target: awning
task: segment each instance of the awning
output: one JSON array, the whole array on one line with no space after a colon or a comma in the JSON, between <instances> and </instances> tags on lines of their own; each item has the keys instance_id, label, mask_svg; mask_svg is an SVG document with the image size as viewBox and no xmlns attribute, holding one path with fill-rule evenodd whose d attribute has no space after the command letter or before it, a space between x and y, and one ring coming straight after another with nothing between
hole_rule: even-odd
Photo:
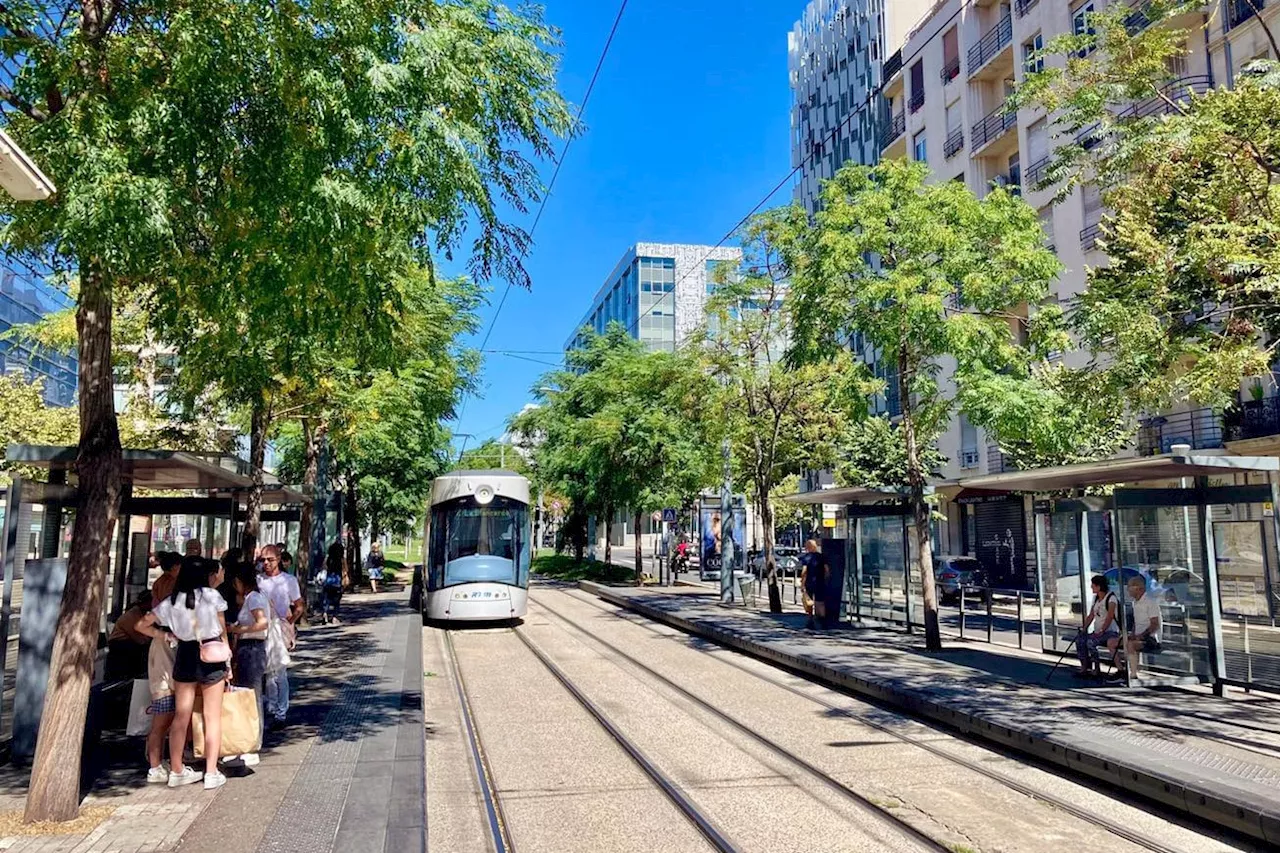
<instances>
[{"instance_id":1,"label":"awning","mask_svg":"<svg viewBox=\"0 0 1280 853\"><path fill-rule=\"evenodd\" d=\"M964 489L986 489L1019 492L1050 492L1091 486L1112 485L1186 477L1211 476L1235 473L1280 471L1280 457L1262 456L1236 456L1220 451L1209 450L1186 454L1166 454L1157 456L1111 459L1096 462L1041 468L1028 471L1014 471L965 478L959 481Z\"/></svg>"},{"instance_id":2,"label":"awning","mask_svg":"<svg viewBox=\"0 0 1280 853\"><path fill-rule=\"evenodd\" d=\"M252 479L248 476L218 464L206 458L181 451L124 449L122 453L123 478L138 488L161 490L242 490L252 485ZM8 445L5 458L9 462L73 474L77 451L76 446Z\"/></svg>"}]
</instances>

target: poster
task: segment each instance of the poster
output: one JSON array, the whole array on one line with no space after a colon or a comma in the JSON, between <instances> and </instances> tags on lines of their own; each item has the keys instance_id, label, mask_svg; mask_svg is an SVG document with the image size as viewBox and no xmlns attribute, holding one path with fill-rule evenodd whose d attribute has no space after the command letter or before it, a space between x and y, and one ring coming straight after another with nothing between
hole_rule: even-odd
<instances>
[{"instance_id":1,"label":"poster","mask_svg":"<svg viewBox=\"0 0 1280 853\"><path fill-rule=\"evenodd\" d=\"M726 538L733 544L733 570L741 570L744 564L743 539L742 533L746 530L745 504L742 498L736 496L732 502L733 510L727 524L723 520L719 499L704 499L700 507L700 542L699 547L700 575L703 579L718 578L723 564L723 549Z\"/></svg>"}]
</instances>

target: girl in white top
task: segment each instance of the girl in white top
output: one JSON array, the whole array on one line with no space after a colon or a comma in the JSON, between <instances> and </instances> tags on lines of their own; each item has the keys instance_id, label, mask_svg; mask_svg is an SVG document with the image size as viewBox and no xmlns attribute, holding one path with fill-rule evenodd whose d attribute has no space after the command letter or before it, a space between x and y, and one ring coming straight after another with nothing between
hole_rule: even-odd
<instances>
[{"instance_id":1,"label":"girl in white top","mask_svg":"<svg viewBox=\"0 0 1280 853\"><path fill-rule=\"evenodd\" d=\"M165 625L178 640L172 677L175 697L175 718L170 730L170 755L173 765L167 782L171 788L203 780L205 789L213 789L225 784L225 777L217 768L221 745L221 704L228 671L225 663L209 663L201 660L201 646L208 641L227 638L223 613L228 605L215 588L222 580L222 568L214 561L196 557L183 558L174 592L159 602L139 623L139 630L152 636L157 634L155 624ZM185 748L197 686L200 687L204 705L206 773L202 773L180 763Z\"/></svg>"}]
</instances>

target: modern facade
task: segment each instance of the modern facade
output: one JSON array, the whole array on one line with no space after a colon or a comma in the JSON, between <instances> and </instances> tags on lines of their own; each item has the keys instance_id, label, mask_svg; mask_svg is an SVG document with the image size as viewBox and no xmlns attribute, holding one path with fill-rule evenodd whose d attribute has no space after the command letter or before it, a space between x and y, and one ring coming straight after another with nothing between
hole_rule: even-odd
<instances>
[{"instance_id":1,"label":"modern facade","mask_svg":"<svg viewBox=\"0 0 1280 853\"><path fill-rule=\"evenodd\" d=\"M565 343L565 351L581 347L586 332L603 333L611 322L619 322L651 351L673 351L703 322L706 299L715 288L714 270L720 263L741 261L742 253L739 248L676 244L638 243L625 253L593 298L591 306Z\"/></svg>"},{"instance_id":2,"label":"modern facade","mask_svg":"<svg viewBox=\"0 0 1280 853\"><path fill-rule=\"evenodd\" d=\"M881 153L882 115L876 95L883 80L893 76L902 56L895 52L913 23L929 10L931 0L812 0L788 37L789 70L792 93L792 166L800 172L794 198L812 212L816 209L821 183L848 161L870 166L878 161Z\"/></svg>"},{"instance_id":3,"label":"modern facade","mask_svg":"<svg viewBox=\"0 0 1280 853\"><path fill-rule=\"evenodd\" d=\"M77 362L74 356L49 350L22 340L0 339L0 369L5 373L20 373L29 381L42 380L45 402L54 406L69 406L74 402L77 385ZM67 293L49 284L44 277L31 270L21 269L14 264L0 268L0 333L19 325L32 323L49 314L71 308L74 302Z\"/></svg>"},{"instance_id":4,"label":"modern facade","mask_svg":"<svg viewBox=\"0 0 1280 853\"><path fill-rule=\"evenodd\" d=\"M880 157L903 157L926 162L936 181L959 180L980 196L999 184L1019 194L1038 211L1049 242L1065 267L1050 292L1054 301L1068 301L1085 289L1087 268L1107 262L1097 242L1105 211L1096 188L1084 187L1055 202L1053 189L1037 189L1058 140L1051 117L1036 107L1006 114L1005 99L1027 73L1059 60L1035 53L1060 34L1084 32L1089 14L1121 1L1132 7L1131 28L1149 27L1142 2L1123 0L940 0L907 36L885 79L881 99L884 116ZM1164 93L1173 103L1214 87L1232 85L1241 68L1253 59L1271 57L1269 41L1256 16L1261 15L1275 31L1280 24L1280 1L1225 0L1206 4L1166 25L1195 30L1186 56L1169 68L1170 80ZM1012 569L999 585L1030 586L1035 582L1032 501L1016 495L962 493L942 498L939 508L948 520L937 528L938 552L976 555L985 562L1008 564ZM1225 417L1208 409L1186 409L1147 418L1127 455L1149 456L1169 452L1174 445L1186 444L1194 449L1227 448L1245 454L1280 454L1280 401L1274 380L1242 398L1240 405ZM1003 472L1010 467L993 441L959 415L939 442L948 462L940 473L944 483ZM1165 99L1155 98L1124 107L1147 116L1172 109Z\"/></svg>"}]
</instances>

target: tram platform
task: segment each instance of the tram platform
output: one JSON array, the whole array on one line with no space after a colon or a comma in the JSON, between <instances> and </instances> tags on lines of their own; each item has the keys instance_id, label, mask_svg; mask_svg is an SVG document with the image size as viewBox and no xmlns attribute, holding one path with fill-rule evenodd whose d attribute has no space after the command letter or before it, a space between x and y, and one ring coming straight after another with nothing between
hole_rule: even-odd
<instances>
[{"instance_id":1,"label":"tram platform","mask_svg":"<svg viewBox=\"0 0 1280 853\"><path fill-rule=\"evenodd\" d=\"M805 630L803 614L769 612L720 605L716 595L695 587L654 588L614 587L583 581L580 589L618 606L701 638L786 667L816 680L971 735L1049 765L1096 780L1116 790L1249 837L1280 845L1280 697L1231 691L1226 699L1200 688L1110 686L1073 679L1074 654L1049 677L1057 657L978 642L944 638L943 652L925 652L922 634L847 626L821 631Z\"/></svg>"}]
</instances>

